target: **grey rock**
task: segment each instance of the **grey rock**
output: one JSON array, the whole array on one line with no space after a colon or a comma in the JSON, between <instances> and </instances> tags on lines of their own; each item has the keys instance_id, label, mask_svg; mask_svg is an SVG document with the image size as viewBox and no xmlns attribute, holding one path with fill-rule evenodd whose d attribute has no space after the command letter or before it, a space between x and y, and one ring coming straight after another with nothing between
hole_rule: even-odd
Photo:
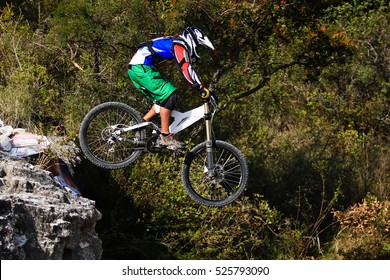
<instances>
[{"instance_id":1,"label":"grey rock","mask_svg":"<svg viewBox=\"0 0 390 280\"><path fill-rule=\"evenodd\" d=\"M101 259L102 253L102 243L95 230L95 225L101 218L101 214L95 207L95 202L86 198L74 196L56 185L52 177L52 173L22 160L15 160L0 156L0 256L2 260L23 259L37 260L44 259L83 259L90 260Z\"/></svg>"}]
</instances>

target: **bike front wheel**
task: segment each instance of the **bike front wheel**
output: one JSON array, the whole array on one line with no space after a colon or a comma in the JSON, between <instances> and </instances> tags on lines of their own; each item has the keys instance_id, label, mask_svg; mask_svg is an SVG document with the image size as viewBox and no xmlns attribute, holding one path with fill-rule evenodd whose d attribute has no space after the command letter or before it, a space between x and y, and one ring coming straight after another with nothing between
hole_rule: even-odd
<instances>
[{"instance_id":1,"label":"bike front wheel","mask_svg":"<svg viewBox=\"0 0 390 280\"><path fill-rule=\"evenodd\" d=\"M186 190L192 199L204 205L212 207L218 207L226 205L236 200L245 190L248 178L248 166L245 157L236 147L229 143L218 140L213 143L212 152L213 168L209 170L208 158L211 157L206 147L206 143L201 143L195 147L186 155L182 169L182 179Z\"/></svg>"},{"instance_id":2,"label":"bike front wheel","mask_svg":"<svg viewBox=\"0 0 390 280\"><path fill-rule=\"evenodd\" d=\"M128 127L143 122L140 114L133 108L125 104L118 102L107 102L94 107L84 118L81 124L79 134L80 147L86 158L96 165L103 168L110 169L115 169L122 168L132 163L141 155L142 151L137 144L145 137L145 129L136 131L132 130L124 133L116 134L116 131L120 131Z\"/></svg>"}]
</instances>

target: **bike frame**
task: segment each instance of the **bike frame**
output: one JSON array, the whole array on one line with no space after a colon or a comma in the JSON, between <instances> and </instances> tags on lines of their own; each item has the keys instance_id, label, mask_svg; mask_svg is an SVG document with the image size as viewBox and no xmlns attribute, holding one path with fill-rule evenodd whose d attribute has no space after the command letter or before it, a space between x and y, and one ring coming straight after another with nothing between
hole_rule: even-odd
<instances>
[{"instance_id":1,"label":"bike frame","mask_svg":"<svg viewBox=\"0 0 390 280\"><path fill-rule=\"evenodd\" d=\"M211 120L210 108L210 104L206 101L204 104L198 107L185 112L180 112L176 110L172 110L171 116L174 120L169 127L170 133L174 134L178 133L200 120L205 118L206 124L206 139L211 141L211 122L208 122L208 120ZM119 134L133 130L137 130L144 127L151 125L151 126L156 127L155 123L149 122L143 122L126 128L122 128L118 134ZM160 106L155 104L155 110L159 115L160 110Z\"/></svg>"},{"instance_id":2,"label":"bike frame","mask_svg":"<svg viewBox=\"0 0 390 280\"><path fill-rule=\"evenodd\" d=\"M214 165L212 151L213 142L212 133L212 115L210 107L210 102L204 102L204 104L198 107L185 112L180 112L176 110L172 110L171 117L174 119L169 128L171 133L176 134L180 132L203 118L205 120L206 136L206 141L207 161L208 165L207 167L207 171L212 177ZM119 133L135 130L151 125L155 128L158 128L154 123L150 122L143 122L136 125L121 129ZM159 114L160 110L160 106L155 104L155 111Z\"/></svg>"}]
</instances>

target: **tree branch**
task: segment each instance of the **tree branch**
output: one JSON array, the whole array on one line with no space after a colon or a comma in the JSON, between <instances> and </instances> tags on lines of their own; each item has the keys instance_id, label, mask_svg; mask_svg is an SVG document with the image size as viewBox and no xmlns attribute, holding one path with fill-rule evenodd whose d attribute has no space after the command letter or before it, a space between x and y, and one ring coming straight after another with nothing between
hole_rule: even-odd
<instances>
[{"instance_id":1,"label":"tree branch","mask_svg":"<svg viewBox=\"0 0 390 280\"><path fill-rule=\"evenodd\" d=\"M274 68L269 71L265 70L262 76L262 78L259 82L258 85L251 89L235 96L222 105L220 109L222 110L224 109L231 104L231 103L243 98L247 97L258 91L266 85L271 78L272 75L280 71L288 68L292 66L301 64L300 62L296 61L289 63L280 65Z\"/></svg>"}]
</instances>

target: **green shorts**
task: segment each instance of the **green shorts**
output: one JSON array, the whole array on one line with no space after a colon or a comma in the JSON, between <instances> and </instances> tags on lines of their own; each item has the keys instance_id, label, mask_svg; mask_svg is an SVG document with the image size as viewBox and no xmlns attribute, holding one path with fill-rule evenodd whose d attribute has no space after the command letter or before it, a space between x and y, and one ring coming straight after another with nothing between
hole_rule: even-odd
<instances>
[{"instance_id":1,"label":"green shorts","mask_svg":"<svg viewBox=\"0 0 390 280\"><path fill-rule=\"evenodd\" d=\"M128 74L137 89L141 91L145 96L154 102L156 102L159 104L165 101L176 89L176 87L162 77L157 68L145 65L132 65L128 70Z\"/></svg>"}]
</instances>

